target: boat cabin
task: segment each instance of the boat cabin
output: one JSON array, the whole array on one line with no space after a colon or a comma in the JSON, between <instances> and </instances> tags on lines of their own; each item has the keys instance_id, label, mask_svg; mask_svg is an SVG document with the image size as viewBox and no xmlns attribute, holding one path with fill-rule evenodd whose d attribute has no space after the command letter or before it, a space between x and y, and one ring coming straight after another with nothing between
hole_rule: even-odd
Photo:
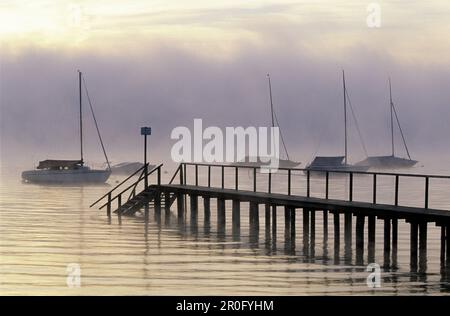
<instances>
[{"instance_id":1,"label":"boat cabin","mask_svg":"<svg viewBox=\"0 0 450 316\"><path fill-rule=\"evenodd\" d=\"M83 161L81 160L43 160L45 161L40 161L38 167L37 165L37 169L58 170L71 170L80 169L83 165Z\"/></svg>"}]
</instances>

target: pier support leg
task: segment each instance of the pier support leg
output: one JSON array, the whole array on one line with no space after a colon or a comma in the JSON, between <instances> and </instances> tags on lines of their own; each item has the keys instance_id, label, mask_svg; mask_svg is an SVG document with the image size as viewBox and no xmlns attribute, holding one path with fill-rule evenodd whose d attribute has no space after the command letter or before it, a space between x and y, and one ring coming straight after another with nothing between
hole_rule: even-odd
<instances>
[{"instance_id":1,"label":"pier support leg","mask_svg":"<svg viewBox=\"0 0 450 316\"><path fill-rule=\"evenodd\" d=\"M210 218L211 214L210 203L210 198L208 197L203 197L204 213L204 223L210 225Z\"/></svg>"},{"instance_id":2,"label":"pier support leg","mask_svg":"<svg viewBox=\"0 0 450 316\"><path fill-rule=\"evenodd\" d=\"M411 270L416 272L417 268L418 240L418 224L414 222L411 222L410 225L410 262Z\"/></svg>"},{"instance_id":3,"label":"pier support leg","mask_svg":"<svg viewBox=\"0 0 450 316\"><path fill-rule=\"evenodd\" d=\"M450 267L450 227L448 224L446 227L446 261L447 267Z\"/></svg>"},{"instance_id":4,"label":"pier support leg","mask_svg":"<svg viewBox=\"0 0 450 316\"><path fill-rule=\"evenodd\" d=\"M352 256L352 213L349 212L344 214L344 240L345 244L344 251L346 262L351 262Z\"/></svg>"},{"instance_id":5,"label":"pier support leg","mask_svg":"<svg viewBox=\"0 0 450 316\"><path fill-rule=\"evenodd\" d=\"M375 216L371 215L369 216L368 217L368 262L372 264L375 260L375 251L376 231L376 220Z\"/></svg>"},{"instance_id":6,"label":"pier support leg","mask_svg":"<svg viewBox=\"0 0 450 316\"><path fill-rule=\"evenodd\" d=\"M255 231L259 230L259 206L257 202L250 202L250 226L251 230Z\"/></svg>"},{"instance_id":7,"label":"pier support leg","mask_svg":"<svg viewBox=\"0 0 450 316\"><path fill-rule=\"evenodd\" d=\"M110 219L111 215L111 194L108 195L107 211L107 215Z\"/></svg>"},{"instance_id":8,"label":"pier support leg","mask_svg":"<svg viewBox=\"0 0 450 316\"><path fill-rule=\"evenodd\" d=\"M265 225L266 235L270 234L270 225L271 217L270 210L271 212L271 207L269 203L266 203L265 206Z\"/></svg>"},{"instance_id":9,"label":"pier support leg","mask_svg":"<svg viewBox=\"0 0 450 316\"><path fill-rule=\"evenodd\" d=\"M310 217L310 252L311 256L314 256L315 254L315 210L311 210Z\"/></svg>"},{"instance_id":10,"label":"pier support leg","mask_svg":"<svg viewBox=\"0 0 450 316\"><path fill-rule=\"evenodd\" d=\"M303 251L305 255L309 255L310 245L310 210L304 207L303 212Z\"/></svg>"},{"instance_id":11,"label":"pier support leg","mask_svg":"<svg viewBox=\"0 0 450 316\"><path fill-rule=\"evenodd\" d=\"M335 262L337 263L339 262L340 242L340 215L336 210L333 215L334 229L334 250Z\"/></svg>"},{"instance_id":12,"label":"pier support leg","mask_svg":"<svg viewBox=\"0 0 450 316\"><path fill-rule=\"evenodd\" d=\"M190 209L191 213L190 215L191 223L195 221L196 223L198 216L198 197L199 196L192 194L190 196Z\"/></svg>"},{"instance_id":13,"label":"pier support leg","mask_svg":"<svg viewBox=\"0 0 450 316\"><path fill-rule=\"evenodd\" d=\"M154 206L155 214L161 215L161 194L160 192L156 192L154 198ZM148 204L147 202L146 204Z\"/></svg>"},{"instance_id":14,"label":"pier support leg","mask_svg":"<svg viewBox=\"0 0 450 316\"><path fill-rule=\"evenodd\" d=\"M225 231L226 220L225 203L225 199L219 198L217 200L217 227L218 233L224 233Z\"/></svg>"},{"instance_id":15,"label":"pier support leg","mask_svg":"<svg viewBox=\"0 0 450 316\"><path fill-rule=\"evenodd\" d=\"M233 200L232 203L232 233L234 237L239 237L240 235L240 201L238 200Z\"/></svg>"},{"instance_id":16,"label":"pier support leg","mask_svg":"<svg viewBox=\"0 0 450 316\"><path fill-rule=\"evenodd\" d=\"M291 223L290 225L291 219L291 215L290 208L287 206L284 207L285 227L285 241L288 241L290 237L290 233Z\"/></svg>"},{"instance_id":17,"label":"pier support leg","mask_svg":"<svg viewBox=\"0 0 450 316\"><path fill-rule=\"evenodd\" d=\"M390 266L390 262L391 234L391 219L389 218L385 218L384 221L384 267L386 267L386 268Z\"/></svg>"},{"instance_id":18,"label":"pier support leg","mask_svg":"<svg viewBox=\"0 0 450 316\"><path fill-rule=\"evenodd\" d=\"M170 216L170 202L171 198L170 196L170 192L164 192L164 201L165 217Z\"/></svg>"},{"instance_id":19,"label":"pier support leg","mask_svg":"<svg viewBox=\"0 0 450 316\"><path fill-rule=\"evenodd\" d=\"M179 220L182 220L184 217L184 198L182 193L177 193L177 215Z\"/></svg>"},{"instance_id":20,"label":"pier support leg","mask_svg":"<svg viewBox=\"0 0 450 316\"><path fill-rule=\"evenodd\" d=\"M440 228L441 228L440 241L440 257L441 267L445 267L446 248L446 228L443 224Z\"/></svg>"},{"instance_id":21,"label":"pier support leg","mask_svg":"<svg viewBox=\"0 0 450 316\"><path fill-rule=\"evenodd\" d=\"M364 230L365 216L363 215L357 215L356 220L356 264L360 265L363 264L364 248Z\"/></svg>"},{"instance_id":22,"label":"pier support leg","mask_svg":"<svg viewBox=\"0 0 450 316\"><path fill-rule=\"evenodd\" d=\"M258 245L259 239L259 204L256 202L250 202L249 218L250 230L250 244L254 247Z\"/></svg>"},{"instance_id":23,"label":"pier support leg","mask_svg":"<svg viewBox=\"0 0 450 316\"><path fill-rule=\"evenodd\" d=\"M426 271L427 259L427 222L421 222L419 225L419 270L420 272L424 272Z\"/></svg>"},{"instance_id":24,"label":"pier support leg","mask_svg":"<svg viewBox=\"0 0 450 316\"><path fill-rule=\"evenodd\" d=\"M277 229L277 207L278 206L274 205L272 207L272 235L274 242L276 241Z\"/></svg>"},{"instance_id":25,"label":"pier support leg","mask_svg":"<svg viewBox=\"0 0 450 316\"><path fill-rule=\"evenodd\" d=\"M393 218L392 221L392 264L393 268L397 268L397 264L398 244L398 220L397 218Z\"/></svg>"},{"instance_id":26,"label":"pier support leg","mask_svg":"<svg viewBox=\"0 0 450 316\"><path fill-rule=\"evenodd\" d=\"M291 212L290 219L291 226L290 229L290 236L292 243L291 247L292 246L295 246L296 227L296 211L295 207L290 207Z\"/></svg>"},{"instance_id":27,"label":"pier support leg","mask_svg":"<svg viewBox=\"0 0 450 316\"><path fill-rule=\"evenodd\" d=\"M210 231L211 223L210 219L211 215L210 202L210 197L204 196L203 199L204 217L204 227L205 235L209 235Z\"/></svg>"},{"instance_id":28,"label":"pier support leg","mask_svg":"<svg viewBox=\"0 0 450 316\"><path fill-rule=\"evenodd\" d=\"M324 244L326 244L328 240L328 210L323 210L323 240Z\"/></svg>"}]
</instances>

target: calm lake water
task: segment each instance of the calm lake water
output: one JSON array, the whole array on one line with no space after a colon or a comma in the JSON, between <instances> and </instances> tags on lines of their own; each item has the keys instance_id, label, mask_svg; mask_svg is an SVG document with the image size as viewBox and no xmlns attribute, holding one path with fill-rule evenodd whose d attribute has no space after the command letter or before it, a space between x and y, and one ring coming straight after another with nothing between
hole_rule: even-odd
<instances>
[{"instance_id":1,"label":"calm lake water","mask_svg":"<svg viewBox=\"0 0 450 316\"><path fill-rule=\"evenodd\" d=\"M355 249L345 251L342 219L340 247L338 253L334 250L332 217L329 215L328 240L323 239L322 212L317 212L314 254L303 249L301 211L296 217L297 232L295 242L287 244L284 238L284 210L279 207L276 239L265 229L264 208L260 208L260 229L258 234L249 231L248 203L241 204L241 233L237 236L231 233L231 202L227 201L227 220L225 232L217 231L216 202L211 200L211 225L204 223L202 199L199 199L198 222L191 222L189 208L184 222L178 222L174 203L170 218L156 219L151 208L148 223L141 217L123 217L120 224L115 214L109 220L104 211L88 206L108 190L121 178L112 177L107 185L74 187L43 186L22 183L18 171L2 174L0 193L0 295L253 295L373 295L450 294L450 278L440 265L440 229L432 224L428 224L428 253L426 267L420 272L411 272L409 256L409 225L399 220L397 266L383 267L383 221L377 221L375 262L381 265L381 288L367 288L367 233L365 244L364 263L357 265L355 259ZM423 182L412 179L401 183L400 204L421 205L423 201ZM430 207L450 209L450 180L431 182L431 194ZM371 199L371 180L366 177L355 177L355 200ZM393 179L382 178L378 180L380 202L393 203ZM81 286L73 289L67 286L67 267L72 264L80 265L81 273ZM345 198L347 179L331 178L331 198ZM304 175L293 175L293 194L301 194L305 188ZM273 177L274 192L286 190L286 175L280 174ZM319 196L323 195L323 179L312 178L312 195ZM243 173L240 177L243 187L251 187L252 175ZM234 184L234 173L226 172L226 183L231 188ZM213 173L213 183L220 184L220 169ZM258 175L261 190L266 188L265 175ZM174 170L170 170L162 179L169 180ZM450 173L436 168L436 173ZM353 227L353 248L355 244L355 235Z\"/></svg>"}]
</instances>

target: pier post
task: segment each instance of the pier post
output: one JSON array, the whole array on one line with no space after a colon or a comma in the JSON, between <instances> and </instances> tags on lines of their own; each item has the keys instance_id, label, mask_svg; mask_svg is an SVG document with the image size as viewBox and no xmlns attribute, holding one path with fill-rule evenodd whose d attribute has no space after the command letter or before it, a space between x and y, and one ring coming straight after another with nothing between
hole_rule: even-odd
<instances>
[{"instance_id":1,"label":"pier post","mask_svg":"<svg viewBox=\"0 0 450 316\"><path fill-rule=\"evenodd\" d=\"M208 196L203 196L203 200L204 216L204 231L206 236L208 236L210 232L211 224L210 218L211 216L210 201L210 197Z\"/></svg>"},{"instance_id":2,"label":"pier post","mask_svg":"<svg viewBox=\"0 0 450 316\"><path fill-rule=\"evenodd\" d=\"M257 202L251 201L249 207L249 223L250 227L249 231L250 243L251 247L258 247L259 239L259 205Z\"/></svg>"},{"instance_id":3,"label":"pier post","mask_svg":"<svg viewBox=\"0 0 450 316\"><path fill-rule=\"evenodd\" d=\"M240 201L238 200L233 200L232 203L232 232L233 236L239 236L240 234Z\"/></svg>"},{"instance_id":4,"label":"pier post","mask_svg":"<svg viewBox=\"0 0 450 316\"><path fill-rule=\"evenodd\" d=\"M177 193L177 215L179 220L182 220L184 217L184 197L182 193Z\"/></svg>"},{"instance_id":5,"label":"pier post","mask_svg":"<svg viewBox=\"0 0 450 316\"><path fill-rule=\"evenodd\" d=\"M288 240L290 237L291 219L291 215L290 208L287 206L284 207L285 211L285 240Z\"/></svg>"},{"instance_id":6,"label":"pier post","mask_svg":"<svg viewBox=\"0 0 450 316\"><path fill-rule=\"evenodd\" d=\"M344 251L346 259L347 262L351 262L352 252L352 212L348 212L344 214L344 238L345 246Z\"/></svg>"},{"instance_id":7,"label":"pier post","mask_svg":"<svg viewBox=\"0 0 450 316\"><path fill-rule=\"evenodd\" d=\"M166 216L170 215L170 202L171 198L170 196L170 192L164 192L164 200L165 198L164 202L165 214Z\"/></svg>"},{"instance_id":8,"label":"pier post","mask_svg":"<svg viewBox=\"0 0 450 316\"><path fill-rule=\"evenodd\" d=\"M107 216L110 217L111 217L111 193L112 192L108 193L107 211Z\"/></svg>"},{"instance_id":9,"label":"pier post","mask_svg":"<svg viewBox=\"0 0 450 316\"><path fill-rule=\"evenodd\" d=\"M276 205L272 205L272 230L273 240L276 241L277 229L277 207Z\"/></svg>"},{"instance_id":10,"label":"pier post","mask_svg":"<svg viewBox=\"0 0 450 316\"><path fill-rule=\"evenodd\" d=\"M270 224L271 218L270 209L271 207L269 203L266 203L265 206L265 226L266 236L269 236L270 234Z\"/></svg>"},{"instance_id":11,"label":"pier post","mask_svg":"<svg viewBox=\"0 0 450 316\"><path fill-rule=\"evenodd\" d=\"M368 217L368 262L372 264L375 260L375 251L376 231L376 220L375 216L371 215L369 216Z\"/></svg>"},{"instance_id":12,"label":"pier post","mask_svg":"<svg viewBox=\"0 0 450 316\"><path fill-rule=\"evenodd\" d=\"M251 230L255 231L259 230L259 206L257 202L250 202L250 226Z\"/></svg>"},{"instance_id":13,"label":"pier post","mask_svg":"<svg viewBox=\"0 0 450 316\"><path fill-rule=\"evenodd\" d=\"M327 260L328 254L328 210L323 210L323 254L324 258L327 258L324 260Z\"/></svg>"},{"instance_id":14,"label":"pier post","mask_svg":"<svg viewBox=\"0 0 450 316\"><path fill-rule=\"evenodd\" d=\"M446 228L446 263L449 268L450 266L450 225L447 225Z\"/></svg>"},{"instance_id":15,"label":"pier post","mask_svg":"<svg viewBox=\"0 0 450 316\"><path fill-rule=\"evenodd\" d=\"M397 263L398 245L398 220L397 218L393 218L392 221L392 264L395 269L397 267Z\"/></svg>"},{"instance_id":16,"label":"pier post","mask_svg":"<svg viewBox=\"0 0 450 316\"><path fill-rule=\"evenodd\" d=\"M218 225L217 229L219 233L223 233L225 232L226 218L225 203L225 199L221 198L218 198L217 201L217 227Z\"/></svg>"},{"instance_id":17,"label":"pier post","mask_svg":"<svg viewBox=\"0 0 450 316\"><path fill-rule=\"evenodd\" d=\"M426 271L427 259L427 223L426 221L419 223L419 270L422 272Z\"/></svg>"},{"instance_id":18,"label":"pier post","mask_svg":"<svg viewBox=\"0 0 450 316\"><path fill-rule=\"evenodd\" d=\"M161 213L161 191L160 193L159 191L155 193L154 200L154 207L155 213L160 215ZM147 202L146 204L148 204Z\"/></svg>"},{"instance_id":19,"label":"pier post","mask_svg":"<svg viewBox=\"0 0 450 316\"><path fill-rule=\"evenodd\" d=\"M303 251L305 255L309 255L310 245L310 210L307 208L303 208Z\"/></svg>"},{"instance_id":20,"label":"pier post","mask_svg":"<svg viewBox=\"0 0 450 316\"><path fill-rule=\"evenodd\" d=\"M391 219L389 218L384 218L384 266L389 268L390 264L391 236Z\"/></svg>"},{"instance_id":21,"label":"pier post","mask_svg":"<svg viewBox=\"0 0 450 316\"><path fill-rule=\"evenodd\" d=\"M356 220L356 264L363 264L364 246L364 230L365 216L363 215L357 215Z\"/></svg>"},{"instance_id":22,"label":"pier post","mask_svg":"<svg viewBox=\"0 0 450 316\"><path fill-rule=\"evenodd\" d=\"M410 225L410 264L412 272L417 270L417 266L418 236L418 224L415 222L411 222Z\"/></svg>"},{"instance_id":23,"label":"pier post","mask_svg":"<svg viewBox=\"0 0 450 316\"><path fill-rule=\"evenodd\" d=\"M293 243L294 246L295 244L296 226L296 211L295 207L290 207L291 211L290 221L291 225L290 231L291 235L290 237Z\"/></svg>"},{"instance_id":24,"label":"pier post","mask_svg":"<svg viewBox=\"0 0 450 316\"><path fill-rule=\"evenodd\" d=\"M196 223L198 216L198 196L193 194L191 194L190 197L190 209L191 213L190 215L191 223L195 221Z\"/></svg>"},{"instance_id":25,"label":"pier post","mask_svg":"<svg viewBox=\"0 0 450 316\"><path fill-rule=\"evenodd\" d=\"M204 214L204 223L209 225L210 223L210 217L211 213L210 204L210 197L203 196Z\"/></svg>"},{"instance_id":26,"label":"pier post","mask_svg":"<svg viewBox=\"0 0 450 316\"><path fill-rule=\"evenodd\" d=\"M315 211L317 210L311 210L310 217L310 252L311 256L314 256L315 254Z\"/></svg>"},{"instance_id":27,"label":"pier post","mask_svg":"<svg viewBox=\"0 0 450 316\"><path fill-rule=\"evenodd\" d=\"M441 228L440 241L440 258L441 266L443 267L445 266L446 248L446 228L443 224L440 228Z\"/></svg>"},{"instance_id":28,"label":"pier post","mask_svg":"<svg viewBox=\"0 0 450 316\"><path fill-rule=\"evenodd\" d=\"M333 215L334 227L334 250L335 262L337 263L339 262L340 242L340 214L336 211L335 210Z\"/></svg>"}]
</instances>

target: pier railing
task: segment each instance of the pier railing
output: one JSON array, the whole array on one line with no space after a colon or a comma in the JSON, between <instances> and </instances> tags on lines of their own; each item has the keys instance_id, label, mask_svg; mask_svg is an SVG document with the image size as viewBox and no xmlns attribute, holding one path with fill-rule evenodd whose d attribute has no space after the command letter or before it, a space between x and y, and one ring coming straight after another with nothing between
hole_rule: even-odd
<instances>
[{"instance_id":1,"label":"pier railing","mask_svg":"<svg viewBox=\"0 0 450 316\"><path fill-rule=\"evenodd\" d=\"M417 178L423 180L422 194L424 203L423 208L428 209L430 198L430 179L445 179L450 180L450 176L406 173L374 172L331 170L325 170L305 168L277 168L276 171L282 171L285 173L287 186L285 194L292 195L293 174L303 172L306 178L306 197L311 197L311 179L313 174L326 178L324 187L325 195L325 199L329 199L330 191L330 175L340 175L348 178L348 192L347 201L354 201L354 194L355 190L354 181L354 176L359 175L371 177L372 195L372 204L378 204L377 193L378 190L377 179L382 176L386 176L393 177L395 181L393 189L394 195L394 201L393 205L400 206L399 201L399 196L401 179L406 178ZM212 173L212 169L220 169L221 173L220 179L221 183L220 187L223 189L231 189L240 190L241 186L239 174L239 171L243 169L250 170L253 174L253 191L257 192L272 193L273 182L272 179L275 169L272 170L265 167L268 173L261 173L267 177L267 189L262 191L257 189L257 174L260 167L256 166L216 164L198 163L181 163L177 169L170 182L171 184L179 174L179 184L187 184L187 167L194 168L194 185L199 186L199 168L207 168L207 187L212 187L211 177ZM234 185L231 187L225 183L225 170L234 170Z\"/></svg>"},{"instance_id":2,"label":"pier railing","mask_svg":"<svg viewBox=\"0 0 450 316\"><path fill-rule=\"evenodd\" d=\"M161 168L163 165L162 163L155 167L149 171L148 168L149 164L147 163L137 170L132 174L118 184L112 189L90 205L91 207L106 199L106 202L99 207L99 209L103 209L106 205L109 213L111 209L112 202L116 200L119 208L122 204L122 196L128 194L127 201L135 197L138 185L143 182L144 186L144 191L148 189L149 183L149 177L156 172L156 184L161 185ZM138 175L139 173L138 179L132 182L129 180ZM122 189L119 193L115 193L120 189L118 188ZM126 184L127 186L123 188Z\"/></svg>"}]
</instances>

